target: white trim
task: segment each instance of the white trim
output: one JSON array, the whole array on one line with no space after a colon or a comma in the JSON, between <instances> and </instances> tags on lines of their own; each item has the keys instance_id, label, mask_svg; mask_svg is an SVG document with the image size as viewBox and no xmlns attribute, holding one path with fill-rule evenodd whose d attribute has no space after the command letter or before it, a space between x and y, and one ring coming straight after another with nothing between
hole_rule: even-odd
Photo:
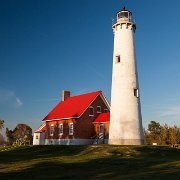
<instances>
[{"instance_id":1,"label":"white trim","mask_svg":"<svg viewBox=\"0 0 180 180\"><path fill-rule=\"evenodd\" d=\"M54 124L51 124L50 127L50 137L51 136L55 135L54 134ZM51 133L52 132L51 127L53 127L53 133Z\"/></svg>"},{"instance_id":2,"label":"white trim","mask_svg":"<svg viewBox=\"0 0 180 180\"><path fill-rule=\"evenodd\" d=\"M89 145L98 144L102 144L102 143L104 144L108 144L108 139L103 139L103 142L101 143L99 140L97 144L95 141L97 140L93 139L53 139L54 145ZM50 143L51 139L45 139L45 145L51 145Z\"/></svg>"},{"instance_id":3,"label":"white trim","mask_svg":"<svg viewBox=\"0 0 180 180\"><path fill-rule=\"evenodd\" d=\"M69 123L68 128L69 126L69 132L68 133L69 135L73 135L74 127L74 123ZM72 132L70 132L70 128L72 124Z\"/></svg>"},{"instance_id":4,"label":"white trim","mask_svg":"<svg viewBox=\"0 0 180 180\"><path fill-rule=\"evenodd\" d=\"M53 139L54 146L55 145L92 145L94 143L95 139ZM51 145L51 139L45 139L45 145Z\"/></svg>"},{"instance_id":5,"label":"white trim","mask_svg":"<svg viewBox=\"0 0 180 180\"><path fill-rule=\"evenodd\" d=\"M41 120L44 121L48 121L49 122L50 121L63 120L75 119L79 119L79 117L69 117L67 118L61 118L57 119L45 120Z\"/></svg>"},{"instance_id":6,"label":"white trim","mask_svg":"<svg viewBox=\"0 0 180 180\"><path fill-rule=\"evenodd\" d=\"M95 124L105 124L110 123L110 121L102 122L103 121L99 122L92 122Z\"/></svg>"},{"instance_id":7,"label":"white trim","mask_svg":"<svg viewBox=\"0 0 180 180\"><path fill-rule=\"evenodd\" d=\"M101 95L100 95L102 99L106 105L110 112L110 104L106 98L103 94L102 92Z\"/></svg>"}]
</instances>

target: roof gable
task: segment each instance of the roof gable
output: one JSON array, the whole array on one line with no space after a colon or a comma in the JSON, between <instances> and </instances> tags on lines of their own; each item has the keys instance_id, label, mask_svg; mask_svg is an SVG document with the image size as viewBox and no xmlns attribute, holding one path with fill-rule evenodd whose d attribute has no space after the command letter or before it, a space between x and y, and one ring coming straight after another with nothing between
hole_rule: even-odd
<instances>
[{"instance_id":1,"label":"roof gable","mask_svg":"<svg viewBox=\"0 0 180 180\"><path fill-rule=\"evenodd\" d=\"M53 109L43 120L55 120L60 119L73 118L77 118L81 116L82 114L94 100L94 99L103 92L99 91L95 91L97 92L93 92L76 96L70 97L68 98L64 101L59 102Z\"/></svg>"},{"instance_id":2,"label":"roof gable","mask_svg":"<svg viewBox=\"0 0 180 180\"><path fill-rule=\"evenodd\" d=\"M34 133L41 133L46 131L46 123L42 124L37 130L36 129Z\"/></svg>"}]
</instances>

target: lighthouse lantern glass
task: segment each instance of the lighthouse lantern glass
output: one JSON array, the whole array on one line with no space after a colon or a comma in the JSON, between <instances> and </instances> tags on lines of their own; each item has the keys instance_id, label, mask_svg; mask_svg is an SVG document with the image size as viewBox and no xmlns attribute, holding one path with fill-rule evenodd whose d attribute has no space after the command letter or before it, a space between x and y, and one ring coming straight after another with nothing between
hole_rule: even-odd
<instances>
[{"instance_id":1,"label":"lighthouse lantern glass","mask_svg":"<svg viewBox=\"0 0 180 180\"><path fill-rule=\"evenodd\" d=\"M117 19L129 19L130 20L131 19L131 15L129 11L122 11L117 14Z\"/></svg>"}]
</instances>

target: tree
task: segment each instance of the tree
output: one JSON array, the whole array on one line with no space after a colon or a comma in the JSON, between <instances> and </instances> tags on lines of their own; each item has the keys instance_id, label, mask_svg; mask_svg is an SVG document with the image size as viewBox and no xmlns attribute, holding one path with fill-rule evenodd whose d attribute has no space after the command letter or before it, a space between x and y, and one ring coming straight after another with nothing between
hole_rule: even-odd
<instances>
[{"instance_id":1,"label":"tree","mask_svg":"<svg viewBox=\"0 0 180 180\"><path fill-rule=\"evenodd\" d=\"M18 124L15 128L13 132L13 136L16 141L18 140L20 143L24 143L28 142L32 143L32 138L33 140L32 133L32 129L30 128L31 127L25 124Z\"/></svg>"},{"instance_id":2,"label":"tree","mask_svg":"<svg viewBox=\"0 0 180 180\"><path fill-rule=\"evenodd\" d=\"M145 144L150 144L150 145L154 142L158 143L158 145L169 145L180 144L180 128L176 126L168 126L167 124L161 125L158 123L152 120L148 126L148 130L144 129L144 136Z\"/></svg>"},{"instance_id":3,"label":"tree","mask_svg":"<svg viewBox=\"0 0 180 180\"><path fill-rule=\"evenodd\" d=\"M0 145L4 143L4 138L1 132L1 131L4 127L4 120L0 119Z\"/></svg>"},{"instance_id":4,"label":"tree","mask_svg":"<svg viewBox=\"0 0 180 180\"><path fill-rule=\"evenodd\" d=\"M165 126L161 126L161 130L160 137L161 141L160 142L161 145L165 145L170 143L169 138L169 128L167 124L163 125Z\"/></svg>"},{"instance_id":5,"label":"tree","mask_svg":"<svg viewBox=\"0 0 180 180\"><path fill-rule=\"evenodd\" d=\"M148 130L150 134L148 135L150 135L151 143L155 142L159 144L160 140L161 128L160 124L154 121L151 121L149 125L148 126Z\"/></svg>"},{"instance_id":6,"label":"tree","mask_svg":"<svg viewBox=\"0 0 180 180\"><path fill-rule=\"evenodd\" d=\"M1 131L4 127L4 120L0 119L0 129Z\"/></svg>"},{"instance_id":7,"label":"tree","mask_svg":"<svg viewBox=\"0 0 180 180\"><path fill-rule=\"evenodd\" d=\"M18 124L14 129L13 131L8 129L9 128L6 128L6 132L7 140L8 145L12 145L14 143L19 145L24 144L32 144L33 137L32 134L32 130L29 125L23 124Z\"/></svg>"},{"instance_id":8,"label":"tree","mask_svg":"<svg viewBox=\"0 0 180 180\"><path fill-rule=\"evenodd\" d=\"M145 129L144 130L144 143L148 145L150 145L152 142L151 141L149 132Z\"/></svg>"},{"instance_id":9,"label":"tree","mask_svg":"<svg viewBox=\"0 0 180 180\"><path fill-rule=\"evenodd\" d=\"M7 145L12 145L14 140L13 133L13 131L8 129L7 127L6 129L6 133L7 141Z\"/></svg>"}]
</instances>

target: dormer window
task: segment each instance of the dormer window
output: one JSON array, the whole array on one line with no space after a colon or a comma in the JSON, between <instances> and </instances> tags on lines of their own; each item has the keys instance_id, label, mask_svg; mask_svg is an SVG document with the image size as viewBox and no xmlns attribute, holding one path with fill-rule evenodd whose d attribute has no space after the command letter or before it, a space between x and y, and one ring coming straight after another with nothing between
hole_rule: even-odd
<instances>
[{"instance_id":1,"label":"dormer window","mask_svg":"<svg viewBox=\"0 0 180 180\"><path fill-rule=\"evenodd\" d=\"M94 116L94 108L93 107L89 107L89 116Z\"/></svg>"},{"instance_id":2,"label":"dormer window","mask_svg":"<svg viewBox=\"0 0 180 180\"><path fill-rule=\"evenodd\" d=\"M104 108L104 113L106 113L110 111L106 108L105 110Z\"/></svg>"},{"instance_id":3,"label":"dormer window","mask_svg":"<svg viewBox=\"0 0 180 180\"><path fill-rule=\"evenodd\" d=\"M101 106L97 106L97 113L101 113Z\"/></svg>"}]
</instances>

